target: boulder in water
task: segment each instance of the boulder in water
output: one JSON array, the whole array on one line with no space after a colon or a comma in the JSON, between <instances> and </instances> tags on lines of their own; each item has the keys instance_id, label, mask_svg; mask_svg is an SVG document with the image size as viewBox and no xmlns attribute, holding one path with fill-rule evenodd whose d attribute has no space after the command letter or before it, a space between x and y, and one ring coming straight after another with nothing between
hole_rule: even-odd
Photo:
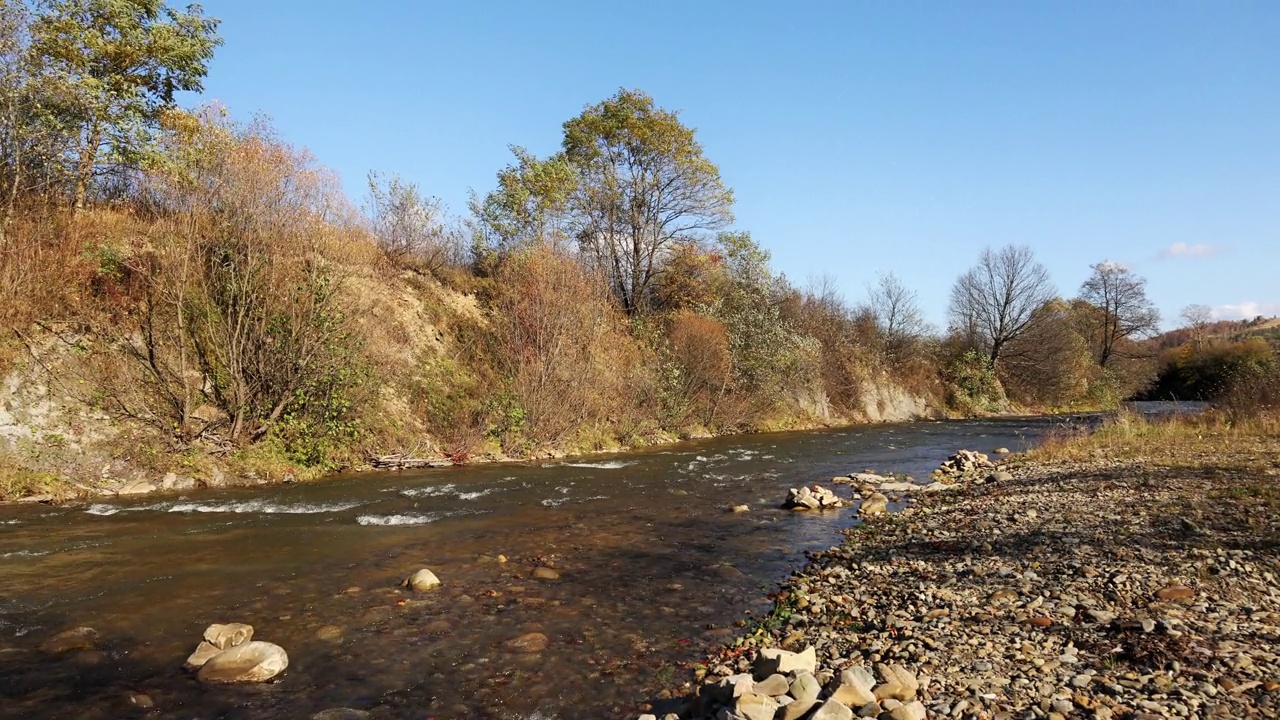
<instances>
[{"instance_id":1,"label":"boulder in water","mask_svg":"<svg viewBox=\"0 0 1280 720\"><path fill-rule=\"evenodd\" d=\"M247 643L224 650L206 662L200 669L197 676L203 682L216 684L266 682L279 676L288 666L287 655L281 646L261 641L252 641Z\"/></svg>"},{"instance_id":2,"label":"boulder in water","mask_svg":"<svg viewBox=\"0 0 1280 720\"><path fill-rule=\"evenodd\" d=\"M881 493L875 492L863 500L859 511L862 516L867 516L883 514L887 512L888 506L888 498Z\"/></svg>"},{"instance_id":3,"label":"boulder in water","mask_svg":"<svg viewBox=\"0 0 1280 720\"><path fill-rule=\"evenodd\" d=\"M844 503L832 491L817 485L810 487L793 488L789 490L784 506L793 509L826 509L843 507Z\"/></svg>"},{"instance_id":4,"label":"boulder in water","mask_svg":"<svg viewBox=\"0 0 1280 720\"><path fill-rule=\"evenodd\" d=\"M206 662L223 651L223 650L213 645L206 641L202 641L195 650L188 658L183 666L190 670L197 670L203 666Z\"/></svg>"},{"instance_id":5,"label":"boulder in water","mask_svg":"<svg viewBox=\"0 0 1280 720\"><path fill-rule=\"evenodd\" d=\"M45 642L42 647L48 653L61 653L79 650L90 650L95 648L99 635L95 629L88 627L77 627L57 634Z\"/></svg>"},{"instance_id":6,"label":"boulder in water","mask_svg":"<svg viewBox=\"0 0 1280 720\"><path fill-rule=\"evenodd\" d=\"M223 650L245 644L251 640L254 630L252 626L244 623L230 623L226 624L212 624L204 631L203 640L218 649Z\"/></svg>"},{"instance_id":7,"label":"boulder in water","mask_svg":"<svg viewBox=\"0 0 1280 720\"><path fill-rule=\"evenodd\" d=\"M507 641L502 646L510 652L531 654L540 652L546 649L549 643L549 638L544 634L535 632L525 634Z\"/></svg>"},{"instance_id":8,"label":"boulder in water","mask_svg":"<svg viewBox=\"0 0 1280 720\"><path fill-rule=\"evenodd\" d=\"M402 585L411 588L412 590L421 592L431 590L440 586L441 582L431 570L425 568L418 571L403 582Z\"/></svg>"}]
</instances>

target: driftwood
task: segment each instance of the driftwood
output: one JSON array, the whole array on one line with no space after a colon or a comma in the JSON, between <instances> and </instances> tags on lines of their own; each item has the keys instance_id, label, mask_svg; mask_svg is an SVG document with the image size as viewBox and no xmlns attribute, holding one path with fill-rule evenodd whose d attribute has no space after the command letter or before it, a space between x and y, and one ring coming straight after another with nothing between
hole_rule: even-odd
<instances>
[{"instance_id":1,"label":"driftwood","mask_svg":"<svg viewBox=\"0 0 1280 720\"><path fill-rule=\"evenodd\" d=\"M434 459L413 457L402 454L392 454L374 457L369 461L375 469L406 469L450 467L454 465L453 461L446 459Z\"/></svg>"}]
</instances>

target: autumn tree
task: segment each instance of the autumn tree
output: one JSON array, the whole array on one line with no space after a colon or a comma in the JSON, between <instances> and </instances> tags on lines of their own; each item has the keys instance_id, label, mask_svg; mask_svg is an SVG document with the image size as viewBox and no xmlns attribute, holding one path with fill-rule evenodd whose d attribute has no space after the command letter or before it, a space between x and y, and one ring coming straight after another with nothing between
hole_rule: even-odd
<instances>
[{"instance_id":1,"label":"autumn tree","mask_svg":"<svg viewBox=\"0 0 1280 720\"><path fill-rule=\"evenodd\" d=\"M539 159L524 148L511 146L516 161L499 172L497 177L498 187L482 197L473 193L469 203L474 225L473 254L480 256L491 253L503 257L515 249L545 243L557 247L568 237L566 228L568 203L577 181L574 171L561 155L544 160Z\"/></svg>"},{"instance_id":2,"label":"autumn tree","mask_svg":"<svg viewBox=\"0 0 1280 720\"><path fill-rule=\"evenodd\" d=\"M914 345L930 331L920 306L917 292L911 290L892 272L879 275L875 284L869 287L866 309L874 319L882 338L882 349L887 360L892 363L903 359Z\"/></svg>"},{"instance_id":3,"label":"autumn tree","mask_svg":"<svg viewBox=\"0 0 1280 720\"><path fill-rule=\"evenodd\" d=\"M579 178L572 199L575 235L582 249L608 277L612 291L630 314L648 309L652 286L668 250L679 241L724 227L732 221L733 194L722 182L718 168L706 158L693 130L680 122L677 113L660 108L647 93L623 89L614 96L589 108L564 125L563 155Z\"/></svg>"},{"instance_id":4,"label":"autumn tree","mask_svg":"<svg viewBox=\"0 0 1280 720\"><path fill-rule=\"evenodd\" d=\"M400 266L409 265L419 267L428 272L435 272L459 259L461 242L460 233L446 223L443 205L439 199L423 195L416 184L406 181L397 175L385 176L376 172L370 172L367 179L366 212L374 236L388 259Z\"/></svg>"},{"instance_id":5,"label":"autumn tree","mask_svg":"<svg viewBox=\"0 0 1280 720\"><path fill-rule=\"evenodd\" d=\"M31 51L34 67L54 86L49 96L57 101L50 109L51 117L75 130L75 144L69 151L72 157L73 207L84 207L91 183L104 164L134 166L150 145L163 112L174 107L177 92L201 90L214 50L222 42L217 34L218 20L205 16L199 4L179 10L166 6L163 0L40 0L31 29Z\"/></svg>"},{"instance_id":6,"label":"autumn tree","mask_svg":"<svg viewBox=\"0 0 1280 720\"><path fill-rule=\"evenodd\" d=\"M285 442L302 463L325 462L323 448L315 444L330 434L345 432L352 388L358 383L357 340L340 295L341 276L334 272L334 258L348 239L333 209L344 204L335 179L307 153L280 141L265 123L238 124L211 108L198 115L176 112L167 114L155 164L143 178L148 210L164 223L152 249L129 259L130 271L145 288L136 328L124 327L122 345L170 410L176 434L186 439L199 432L210 432L238 444L248 444L274 431L293 430ZM191 424L193 406L202 402L215 407L222 418L201 428Z\"/></svg>"},{"instance_id":7,"label":"autumn tree","mask_svg":"<svg viewBox=\"0 0 1280 720\"><path fill-rule=\"evenodd\" d=\"M1213 320L1212 310L1209 306L1201 304L1190 304L1181 311L1180 318L1183 322L1183 327L1189 331L1194 341L1198 347L1203 341L1206 330Z\"/></svg>"},{"instance_id":8,"label":"autumn tree","mask_svg":"<svg viewBox=\"0 0 1280 720\"><path fill-rule=\"evenodd\" d=\"M978 264L960 276L952 289L949 313L952 331L974 348L984 353L989 368L996 369L1007 346L1028 331L1038 310L1054 297L1056 292L1047 270L1036 258L1029 247L1009 245L997 251L985 249L980 256Z\"/></svg>"},{"instance_id":9,"label":"autumn tree","mask_svg":"<svg viewBox=\"0 0 1280 720\"><path fill-rule=\"evenodd\" d=\"M1146 280L1121 263L1104 262L1092 266L1093 273L1081 286L1079 298L1096 309L1089 323L1088 334L1098 366L1105 368L1122 350L1122 343L1135 337L1149 336L1158 330L1159 313L1146 295Z\"/></svg>"}]
</instances>

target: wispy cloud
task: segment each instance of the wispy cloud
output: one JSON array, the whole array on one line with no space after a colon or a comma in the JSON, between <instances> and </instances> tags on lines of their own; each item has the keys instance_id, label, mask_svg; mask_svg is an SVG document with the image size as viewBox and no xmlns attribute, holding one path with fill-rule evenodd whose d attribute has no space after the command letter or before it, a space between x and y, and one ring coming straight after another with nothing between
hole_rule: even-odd
<instances>
[{"instance_id":1,"label":"wispy cloud","mask_svg":"<svg viewBox=\"0 0 1280 720\"><path fill-rule=\"evenodd\" d=\"M1225 251L1224 247L1207 244L1190 244L1182 242L1176 242L1161 251L1158 257L1162 260L1169 260L1179 258L1205 258L1221 254Z\"/></svg>"},{"instance_id":2,"label":"wispy cloud","mask_svg":"<svg viewBox=\"0 0 1280 720\"><path fill-rule=\"evenodd\" d=\"M1247 301L1237 304L1227 304L1216 306L1211 310L1214 320L1237 320L1252 319L1259 316L1270 317L1280 315L1280 302L1264 302Z\"/></svg>"}]
</instances>

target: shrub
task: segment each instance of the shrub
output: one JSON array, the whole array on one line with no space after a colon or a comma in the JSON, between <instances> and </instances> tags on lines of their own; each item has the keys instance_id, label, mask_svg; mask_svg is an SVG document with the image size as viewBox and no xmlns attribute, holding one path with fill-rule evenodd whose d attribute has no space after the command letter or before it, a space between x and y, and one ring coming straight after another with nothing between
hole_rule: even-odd
<instances>
[{"instance_id":1,"label":"shrub","mask_svg":"<svg viewBox=\"0 0 1280 720\"><path fill-rule=\"evenodd\" d=\"M500 266L493 290L492 354L507 381L510 395L490 408L490 424L511 444L519 435L535 443L549 443L564 439L583 426L610 425L625 435L640 423L640 415L653 396L653 385L640 347L629 334L626 321L602 280L587 271L574 259L542 245L516 253Z\"/></svg>"}]
</instances>

